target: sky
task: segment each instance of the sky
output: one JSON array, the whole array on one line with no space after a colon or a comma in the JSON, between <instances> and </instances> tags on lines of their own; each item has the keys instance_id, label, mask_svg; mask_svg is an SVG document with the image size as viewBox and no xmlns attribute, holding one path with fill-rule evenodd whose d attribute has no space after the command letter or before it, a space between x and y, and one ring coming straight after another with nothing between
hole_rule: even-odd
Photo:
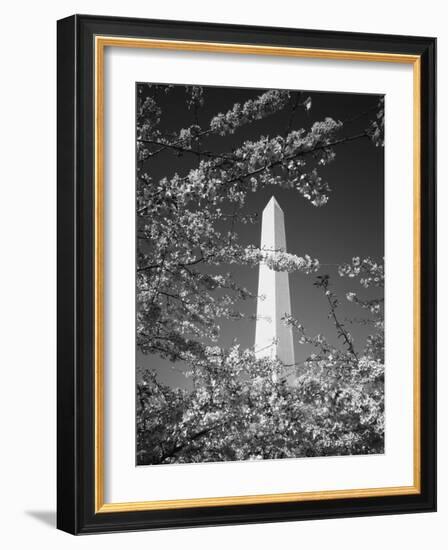
<instances>
[{"instance_id":1,"label":"sky","mask_svg":"<svg viewBox=\"0 0 448 550\"><path fill-rule=\"evenodd\" d=\"M329 184L332 191L328 203L321 207L316 207L294 190L287 190L271 186L248 194L244 213L258 213L258 221L236 227L241 243L260 245L262 211L274 193L284 213L287 251L300 256L307 254L319 260L321 267L317 274L294 273L289 275L292 315L303 324L308 334L322 333L331 343L338 344L335 327L328 318L327 302L321 291L313 285L317 275L329 275L332 287L340 299L339 316L341 320L364 317L363 310L343 298L348 291L358 291L366 297L382 297L378 290L364 290L355 280L338 277L337 266L357 256L381 260L384 255L384 150L365 138L335 146L336 159L318 172ZM308 130L314 122L329 117L346 122L342 131L343 136L355 135L365 130L380 96L369 94L335 93L312 91L303 91L303 97L312 97L312 107L309 113L297 110L290 130L302 128ZM245 140L257 140L262 135L272 137L285 134L291 115L290 108L279 113L243 127L231 136L212 136L206 140L206 149L214 151L228 151ZM241 103L259 96L266 90L244 88L204 87L204 105L197 114L200 127L207 127L211 118L219 112L225 112L237 102ZM160 95L159 103L163 111L161 127L164 131L175 131L194 123L194 114L186 107L184 86L176 86L170 93ZM189 383L182 375L182 365L164 360L154 355L143 356L137 349L138 372L147 368L155 369L161 382L173 386L188 387ZM144 168L154 180L177 173L184 174L195 165L195 159L188 155L176 159L168 149L152 159ZM220 320L221 334L218 346L227 347L236 342L245 348L254 346L255 320ZM241 285L256 293L258 281L258 268L224 266L223 271L232 273ZM346 326L353 334L358 349L362 349L369 328L359 323L352 324L347 321ZM300 344L295 341L295 359L297 363L304 361L311 351L309 346ZM249 314L256 314L256 299L242 303L241 310Z\"/></svg>"}]
</instances>

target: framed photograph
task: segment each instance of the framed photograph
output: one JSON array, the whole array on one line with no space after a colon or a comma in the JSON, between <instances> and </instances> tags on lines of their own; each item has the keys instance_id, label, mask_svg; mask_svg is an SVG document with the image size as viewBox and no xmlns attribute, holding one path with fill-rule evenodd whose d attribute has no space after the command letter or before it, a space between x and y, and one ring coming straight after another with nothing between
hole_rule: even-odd
<instances>
[{"instance_id":1,"label":"framed photograph","mask_svg":"<svg viewBox=\"0 0 448 550\"><path fill-rule=\"evenodd\" d=\"M435 38L429 38L75 15L58 22L58 527L72 534L434 511L436 506L435 277Z\"/></svg>"}]
</instances>

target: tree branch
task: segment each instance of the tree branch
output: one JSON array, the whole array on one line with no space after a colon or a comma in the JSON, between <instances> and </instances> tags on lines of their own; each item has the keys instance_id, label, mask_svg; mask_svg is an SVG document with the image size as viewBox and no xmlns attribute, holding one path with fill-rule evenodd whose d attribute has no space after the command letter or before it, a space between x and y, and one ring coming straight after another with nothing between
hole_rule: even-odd
<instances>
[{"instance_id":1,"label":"tree branch","mask_svg":"<svg viewBox=\"0 0 448 550\"><path fill-rule=\"evenodd\" d=\"M161 142L155 140L141 139L137 139L137 143L142 143L150 145L163 145L162 148L148 154L148 158L152 157L166 149L172 149L179 152L184 153L189 153L199 157L204 156L211 158L218 159L230 158L228 159L231 160L231 157L226 157L226 153L222 154L218 154L210 151L200 151L185 147L175 144L169 144Z\"/></svg>"},{"instance_id":2,"label":"tree branch","mask_svg":"<svg viewBox=\"0 0 448 550\"><path fill-rule=\"evenodd\" d=\"M151 154L151 157L156 155L160 153L170 147L176 146L186 141L185 137L176 141L171 144L169 144L163 143L163 146L158 149ZM208 129L198 133L195 137L198 138L202 137L211 133L212 133L212 129ZM137 141L141 141L140 137Z\"/></svg>"}]
</instances>

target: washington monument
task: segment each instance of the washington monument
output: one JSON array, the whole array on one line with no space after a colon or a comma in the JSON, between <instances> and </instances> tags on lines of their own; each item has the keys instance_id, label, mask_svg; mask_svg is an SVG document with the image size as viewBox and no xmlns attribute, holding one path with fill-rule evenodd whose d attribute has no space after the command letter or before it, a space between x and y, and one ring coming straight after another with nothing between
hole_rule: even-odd
<instances>
[{"instance_id":1,"label":"washington monument","mask_svg":"<svg viewBox=\"0 0 448 550\"><path fill-rule=\"evenodd\" d=\"M292 329L283 323L282 318L285 314L290 315L291 311L289 280L289 273L271 270L265 263L260 263L259 272L255 350L257 357L265 357L276 358L286 365L294 365L294 351ZM284 218L283 211L273 195L265 208L262 215L261 249L273 251L286 251L286 242Z\"/></svg>"}]
</instances>

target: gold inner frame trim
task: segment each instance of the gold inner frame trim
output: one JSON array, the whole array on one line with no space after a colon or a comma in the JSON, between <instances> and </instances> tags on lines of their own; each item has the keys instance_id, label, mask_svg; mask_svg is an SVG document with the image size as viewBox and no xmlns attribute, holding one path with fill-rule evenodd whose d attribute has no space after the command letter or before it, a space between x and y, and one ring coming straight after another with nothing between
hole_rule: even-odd
<instances>
[{"instance_id":1,"label":"gold inner frame trim","mask_svg":"<svg viewBox=\"0 0 448 550\"><path fill-rule=\"evenodd\" d=\"M95 513L101 513L156 510L287 502L294 502L419 494L421 490L421 388L420 384L421 352L420 334L421 296L420 280L421 264L421 63L420 56L389 53L315 49L190 41L127 38L111 36L96 36L94 45L95 65L95 221L95 275L94 279L95 307L94 381L95 415L94 427L95 469L95 490L94 503ZM133 502L105 503L104 498L104 55L106 47L138 48L217 53L227 53L323 59L413 64L413 246L414 254L413 277L413 327L414 340L413 347L413 485L390 487L251 495Z\"/></svg>"}]
</instances>

